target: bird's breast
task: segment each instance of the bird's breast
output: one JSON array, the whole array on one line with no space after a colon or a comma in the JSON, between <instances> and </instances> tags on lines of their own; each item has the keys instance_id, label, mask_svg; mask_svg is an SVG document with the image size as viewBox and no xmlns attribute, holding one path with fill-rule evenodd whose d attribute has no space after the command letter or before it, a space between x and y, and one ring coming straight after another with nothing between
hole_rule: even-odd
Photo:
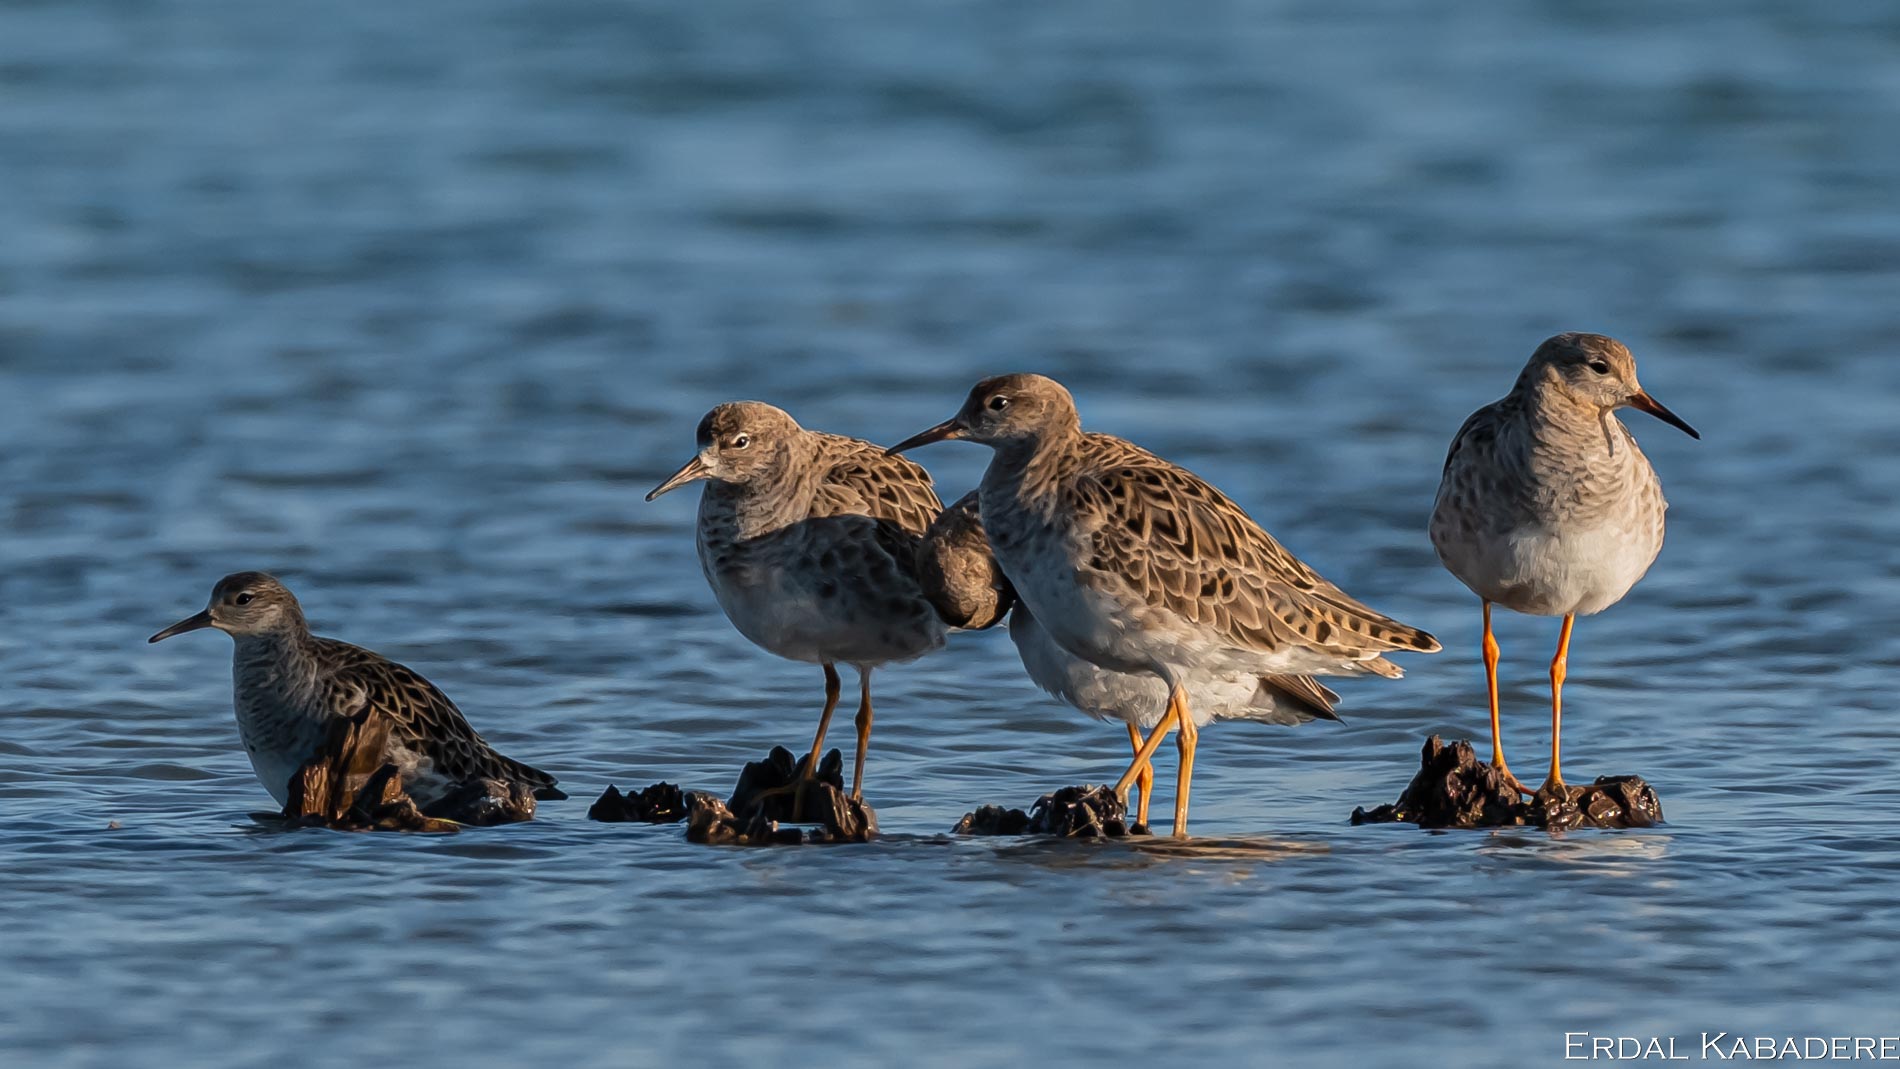
<instances>
[{"instance_id":1,"label":"bird's breast","mask_svg":"<svg viewBox=\"0 0 1900 1069\"><path fill-rule=\"evenodd\" d=\"M1605 523L1587 526L1574 524L1559 528L1527 527L1481 540L1456 571L1478 594L1516 611L1539 615L1588 615L1601 611L1620 600L1648 570L1661 549L1662 527L1648 527L1624 523Z\"/></svg>"},{"instance_id":2,"label":"bird's breast","mask_svg":"<svg viewBox=\"0 0 1900 1069\"><path fill-rule=\"evenodd\" d=\"M281 805L287 800L289 781L303 765L316 756L327 734L330 714L313 689L300 686L280 671L255 669L247 673L241 666L235 674L234 707L241 740L258 779Z\"/></svg>"}]
</instances>

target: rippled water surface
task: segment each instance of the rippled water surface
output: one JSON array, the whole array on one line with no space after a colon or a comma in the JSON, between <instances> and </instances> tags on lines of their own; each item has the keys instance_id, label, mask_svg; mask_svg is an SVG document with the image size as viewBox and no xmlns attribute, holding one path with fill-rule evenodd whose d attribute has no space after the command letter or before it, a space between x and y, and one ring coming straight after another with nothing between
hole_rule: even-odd
<instances>
[{"instance_id":1,"label":"rippled water surface","mask_svg":"<svg viewBox=\"0 0 1900 1069\"><path fill-rule=\"evenodd\" d=\"M391 5L13 3L0 8L0 966L0 1051L12 1065L491 1063L537 1064L1550 1063L1571 1032L1893 1034L1900 892L1894 681L1900 631L1900 334L1900 10L1888 3L1017 5L611 5L413 2ZM729 787L742 761L809 737L821 679L750 647L720 616L692 557L690 493L644 505L639 496L686 457L699 413L737 394L775 400L811 425L890 442L947 416L978 375L1043 369L1073 386L1088 421L1196 467L1342 586L1447 640L1401 682L1345 682L1345 725L1211 728L1195 779L1196 848L954 840L943 834L964 810L1119 773L1127 741L1036 693L1002 634L959 635L942 655L883 672L869 786L888 836L868 847L771 851L689 847L676 829L588 823L586 802L608 783ZM1626 602L1577 628L1565 752L1571 777L1638 771L1660 787L1669 823L1646 833L1435 833L1346 826L1350 809L1396 796L1426 734L1483 735L1476 602L1437 565L1423 531L1445 443L1468 411L1502 393L1537 340L1559 329L1603 329L1631 342L1651 390L1704 432L1702 443L1631 416L1675 503L1664 557ZM236 743L222 636L142 643L240 567L282 573L318 627L424 670L506 751L556 772L574 795L529 825L443 837L261 832L246 815L269 806ZM1507 739L1524 774L1541 773L1551 621L1505 619ZM950 498L974 483L983 451L949 444L920 453Z\"/></svg>"}]
</instances>

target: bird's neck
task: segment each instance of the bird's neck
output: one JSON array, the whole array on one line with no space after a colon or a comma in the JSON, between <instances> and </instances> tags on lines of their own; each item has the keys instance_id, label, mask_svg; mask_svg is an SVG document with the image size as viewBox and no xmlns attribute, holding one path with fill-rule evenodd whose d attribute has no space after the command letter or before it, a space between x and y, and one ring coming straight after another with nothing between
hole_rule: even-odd
<instances>
[{"instance_id":1,"label":"bird's neck","mask_svg":"<svg viewBox=\"0 0 1900 1069\"><path fill-rule=\"evenodd\" d=\"M1032 512L1038 511L1039 505L1052 503L1055 499L1054 491L1070 468L1075 440L1080 437L1079 429L1047 434L1034 438L995 443L992 461L984 476L981 491L984 497L999 495L1013 500L1019 506ZM988 509L984 514L988 523Z\"/></svg>"},{"instance_id":2,"label":"bird's neck","mask_svg":"<svg viewBox=\"0 0 1900 1069\"><path fill-rule=\"evenodd\" d=\"M1078 425L1065 424L1060 426L1049 428L1032 437L1003 440L994 444L996 461L1010 468L1029 471L1059 466L1060 460L1070 452L1082 433Z\"/></svg>"},{"instance_id":3,"label":"bird's neck","mask_svg":"<svg viewBox=\"0 0 1900 1069\"><path fill-rule=\"evenodd\" d=\"M1530 435L1537 439L1584 436L1601 440L1607 431L1614 432L1615 417L1595 403L1578 397L1566 387L1559 375L1552 369L1526 370L1513 392L1515 412Z\"/></svg>"},{"instance_id":4,"label":"bird's neck","mask_svg":"<svg viewBox=\"0 0 1900 1069\"><path fill-rule=\"evenodd\" d=\"M287 626L264 632L234 636L234 674L241 685L268 686L286 691L300 688L315 680L317 673L315 639L300 621L296 626Z\"/></svg>"},{"instance_id":5,"label":"bird's neck","mask_svg":"<svg viewBox=\"0 0 1900 1069\"><path fill-rule=\"evenodd\" d=\"M818 465L802 462L802 457L791 456L787 454L770 473L760 473L744 484L710 481L702 495L700 514L706 529L722 538L743 542L767 535L808 518L818 487L824 476Z\"/></svg>"}]
</instances>

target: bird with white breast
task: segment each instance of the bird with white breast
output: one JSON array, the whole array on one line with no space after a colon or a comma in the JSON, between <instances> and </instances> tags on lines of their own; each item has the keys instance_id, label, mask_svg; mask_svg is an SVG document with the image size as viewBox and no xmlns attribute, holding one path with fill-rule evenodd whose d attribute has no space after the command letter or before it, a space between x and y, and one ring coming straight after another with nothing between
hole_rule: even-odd
<instances>
[{"instance_id":1,"label":"bird with white breast","mask_svg":"<svg viewBox=\"0 0 1900 1069\"><path fill-rule=\"evenodd\" d=\"M1474 412L1456 434L1449 449L1428 531L1443 565L1482 600L1482 654L1486 672L1492 739L1492 764L1513 790L1535 794L1508 771L1500 736L1499 649L1492 630L1491 609L1494 603L1521 613L1563 618L1550 670L1552 734L1548 775L1539 791L1567 791L1561 772L1562 696L1575 617L1597 613L1620 601L1654 564L1663 543L1667 504L1653 468L1615 412L1627 406L1652 415L1697 439L1701 435L1642 388L1630 349L1612 337L1575 332L1551 336L1536 349L1507 396Z\"/></svg>"}]
</instances>

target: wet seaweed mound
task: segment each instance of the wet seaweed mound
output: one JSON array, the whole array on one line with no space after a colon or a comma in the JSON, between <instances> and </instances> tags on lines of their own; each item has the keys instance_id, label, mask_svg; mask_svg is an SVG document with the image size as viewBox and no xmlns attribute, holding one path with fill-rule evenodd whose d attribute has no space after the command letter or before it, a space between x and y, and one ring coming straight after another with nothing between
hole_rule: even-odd
<instances>
[{"instance_id":1,"label":"wet seaweed mound","mask_svg":"<svg viewBox=\"0 0 1900 1069\"><path fill-rule=\"evenodd\" d=\"M807 759L797 759L784 747L775 747L764 760L746 764L730 798L723 801L703 791L683 791L673 784L659 783L633 794L623 794L611 785L589 810L589 818L604 822L686 823L686 839L700 844L786 845L869 841L877 832L875 811L860 801L851 799L844 789L841 753L834 748L822 757L815 779L800 783Z\"/></svg>"},{"instance_id":2,"label":"wet seaweed mound","mask_svg":"<svg viewBox=\"0 0 1900 1069\"><path fill-rule=\"evenodd\" d=\"M624 794L611 784L587 811L587 819L609 823L644 823L657 824L674 823L685 819L687 812L686 792L676 785L664 781L630 794Z\"/></svg>"},{"instance_id":3,"label":"wet seaweed mound","mask_svg":"<svg viewBox=\"0 0 1900 1069\"><path fill-rule=\"evenodd\" d=\"M998 806L984 806L964 816L952 829L952 834L985 836L1047 835L1068 838L1115 838L1148 834L1147 826L1129 821L1124 801L1108 786L1070 786L1042 796L1029 811Z\"/></svg>"},{"instance_id":4,"label":"wet seaweed mound","mask_svg":"<svg viewBox=\"0 0 1900 1069\"><path fill-rule=\"evenodd\" d=\"M1351 817L1351 824L1412 823L1424 828L1472 828L1524 826L1561 830L1585 827L1615 829L1646 827L1663 822L1662 808L1656 793L1642 778L1635 776L1605 776L1586 786L1569 785L1563 793L1544 792L1527 800L1510 788L1492 765L1479 759L1468 740L1446 745L1436 734L1427 740L1422 750L1420 768L1396 802L1369 810L1356 808Z\"/></svg>"}]
</instances>

